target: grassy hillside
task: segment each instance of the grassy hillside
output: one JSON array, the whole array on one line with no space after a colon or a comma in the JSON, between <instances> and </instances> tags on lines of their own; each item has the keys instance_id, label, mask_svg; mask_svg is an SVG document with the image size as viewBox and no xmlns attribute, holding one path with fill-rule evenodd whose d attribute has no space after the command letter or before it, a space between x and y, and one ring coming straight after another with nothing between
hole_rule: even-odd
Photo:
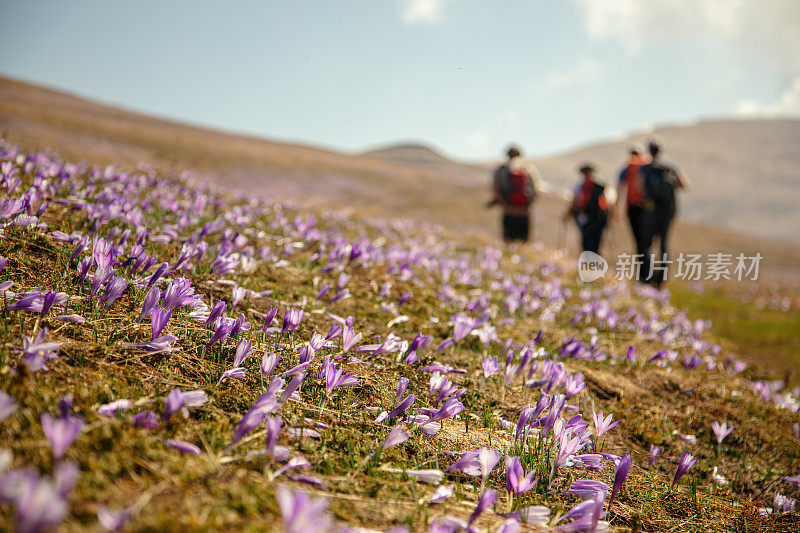
<instances>
[{"instance_id":1,"label":"grassy hillside","mask_svg":"<svg viewBox=\"0 0 800 533\"><path fill-rule=\"evenodd\" d=\"M339 530L345 527L423 531L544 529L650 531L791 531L800 527L798 515L788 511L799 493L798 392L791 383L757 381L761 373L730 356L701 314L675 307L670 294L611 281L578 286L572 258L544 245L500 248L405 220L368 221L343 210L315 209L199 187L153 172L86 168L8 147L0 151L0 256L8 260L0 273L4 302L0 332L0 436L5 444L0 463L0 524L22 530L98 528L140 530ZM712 422L734 427L718 444ZM675 482L679 461L698 460ZM605 432L601 412L620 423Z\"/></svg>"}]
</instances>

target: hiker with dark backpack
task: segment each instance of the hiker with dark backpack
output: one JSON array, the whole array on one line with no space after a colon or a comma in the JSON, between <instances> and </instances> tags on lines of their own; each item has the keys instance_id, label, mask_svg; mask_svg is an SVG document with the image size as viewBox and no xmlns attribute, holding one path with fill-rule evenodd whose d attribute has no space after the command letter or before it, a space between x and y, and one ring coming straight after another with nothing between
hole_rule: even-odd
<instances>
[{"instance_id":1,"label":"hiker with dark backpack","mask_svg":"<svg viewBox=\"0 0 800 533\"><path fill-rule=\"evenodd\" d=\"M649 225L652 221L647 210L647 198L642 167L649 163L650 159L644 152L644 146L637 143L630 148L630 155L627 165L620 171L619 180L620 200L617 205L624 205L636 248L636 279L643 280L648 276L650 268L649 257L649 241L652 231Z\"/></svg>"},{"instance_id":2,"label":"hiker with dark backpack","mask_svg":"<svg viewBox=\"0 0 800 533\"><path fill-rule=\"evenodd\" d=\"M514 146L510 146L507 152L508 159L505 163L497 168L493 175L492 190L493 199L488 203L487 208L498 204L502 210L502 218L503 238L507 243L518 240L524 242L528 241L530 230L530 208L535 198L536 190L534 178L536 171L531 165L525 165L522 160L520 150Z\"/></svg>"},{"instance_id":3,"label":"hiker with dark backpack","mask_svg":"<svg viewBox=\"0 0 800 533\"><path fill-rule=\"evenodd\" d=\"M659 287L667 279L668 253L668 237L671 226L677 211L676 188L686 189L689 185L688 179L680 170L663 162L660 157L661 148L657 142L651 141L648 148L651 158L651 162L641 168L647 197L646 202L649 230L646 242L646 253L649 257L655 238L659 239L660 255L650 258L650 267L646 275L645 281Z\"/></svg>"},{"instance_id":4,"label":"hiker with dark backpack","mask_svg":"<svg viewBox=\"0 0 800 533\"><path fill-rule=\"evenodd\" d=\"M582 180L574 189L574 197L563 217L566 222L570 217L574 219L581 233L581 240L582 250L598 253L602 240L602 236L609 219L609 208L604 186L598 183L595 176L595 167L590 164L583 164L579 170L582 176Z\"/></svg>"}]
</instances>

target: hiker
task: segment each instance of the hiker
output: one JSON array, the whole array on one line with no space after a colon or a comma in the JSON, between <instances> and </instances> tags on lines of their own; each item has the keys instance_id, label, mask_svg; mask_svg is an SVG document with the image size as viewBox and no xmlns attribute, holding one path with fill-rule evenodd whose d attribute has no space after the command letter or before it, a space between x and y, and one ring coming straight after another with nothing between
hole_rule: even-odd
<instances>
[{"instance_id":1,"label":"hiker","mask_svg":"<svg viewBox=\"0 0 800 533\"><path fill-rule=\"evenodd\" d=\"M636 279L643 281L650 271L648 240L652 231L649 227L652 217L647 217L646 196L642 167L650 162L649 158L644 152L644 147L638 143L630 148L628 164L619 173L619 184L620 196L624 196L624 202L621 197L618 205L624 205L636 248Z\"/></svg>"},{"instance_id":2,"label":"hiker","mask_svg":"<svg viewBox=\"0 0 800 533\"><path fill-rule=\"evenodd\" d=\"M650 141L648 148L651 161L640 169L643 179L647 198L646 203L647 215L650 219L648 225L650 230L646 236L646 254L649 255L654 239L659 239L660 254L651 258L645 281L654 285L659 288L666 279L667 275L668 256L667 252L669 231L677 211L676 188L686 189L689 185L688 178L678 169L663 162L660 157L661 147L656 141Z\"/></svg>"},{"instance_id":3,"label":"hiker","mask_svg":"<svg viewBox=\"0 0 800 533\"><path fill-rule=\"evenodd\" d=\"M502 217L503 239L507 242L517 241L528 242L530 230L530 209L535 197L536 191L535 179L538 179L538 173L533 166L524 162L522 158L520 149L515 146L510 146L507 151L507 161L496 169L493 176L492 191L493 198L487 204L487 208L498 204L502 210Z\"/></svg>"},{"instance_id":4,"label":"hiker","mask_svg":"<svg viewBox=\"0 0 800 533\"><path fill-rule=\"evenodd\" d=\"M585 164L580 167L579 171L582 176L581 182L575 186L573 199L563 217L564 222L573 217L581 233L581 240L582 250L598 253L602 239L603 232L608 222L609 216L609 209L604 186L598 183L595 176L595 167L590 164Z\"/></svg>"}]
</instances>

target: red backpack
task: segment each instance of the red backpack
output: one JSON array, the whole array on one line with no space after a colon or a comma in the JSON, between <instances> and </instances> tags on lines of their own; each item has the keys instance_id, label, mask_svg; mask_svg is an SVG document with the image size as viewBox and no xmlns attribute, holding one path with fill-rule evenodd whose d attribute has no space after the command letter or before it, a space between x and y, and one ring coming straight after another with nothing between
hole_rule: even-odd
<instances>
[{"instance_id":1,"label":"red backpack","mask_svg":"<svg viewBox=\"0 0 800 533\"><path fill-rule=\"evenodd\" d=\"M501 193L505 201L512 206L519 206L528 207L533 201L535 193L532 177L529 172L522 168L516 168L514 169L506 168L504 179L501 189Z\"/></svg>"}]
</instances>

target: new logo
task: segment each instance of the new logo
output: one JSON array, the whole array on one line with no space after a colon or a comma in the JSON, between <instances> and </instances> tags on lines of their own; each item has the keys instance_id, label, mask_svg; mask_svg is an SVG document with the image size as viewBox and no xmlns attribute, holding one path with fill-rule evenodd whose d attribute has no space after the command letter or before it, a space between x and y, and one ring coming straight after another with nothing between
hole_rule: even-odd
<instances>
[{"instance_id":1,"label":"new logo","mask_svg":"<svg viewBox=\"0 0 800 533\"><path fill-rule=\"evenodd\" d=\"M578 273L580 280L586 283L592 282L604 276L608 269L608 263L603 257L593 252L585 251L580 254L578 261Z\"/></svg>"}]
</instances>

